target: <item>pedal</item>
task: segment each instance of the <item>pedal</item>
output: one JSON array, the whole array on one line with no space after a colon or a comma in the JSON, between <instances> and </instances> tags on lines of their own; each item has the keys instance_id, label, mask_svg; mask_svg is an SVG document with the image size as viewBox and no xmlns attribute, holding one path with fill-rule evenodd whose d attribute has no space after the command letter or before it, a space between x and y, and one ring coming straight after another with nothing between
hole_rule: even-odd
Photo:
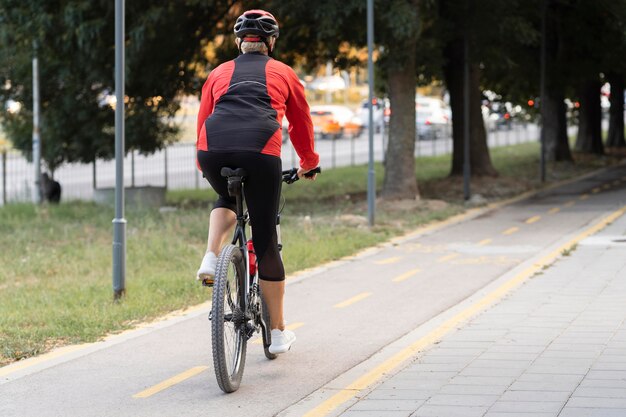
<instances>
[{"instance_id":1,"label":"pedal","mask_svg":"<svg viewBox=\"0 0 626 417\"><path fill-rule=\"evenodd\" d=\"M213 310L212 310L209 312L208 319L210 321L212 320L212 316Z\"/></svg>"}]
</instances>

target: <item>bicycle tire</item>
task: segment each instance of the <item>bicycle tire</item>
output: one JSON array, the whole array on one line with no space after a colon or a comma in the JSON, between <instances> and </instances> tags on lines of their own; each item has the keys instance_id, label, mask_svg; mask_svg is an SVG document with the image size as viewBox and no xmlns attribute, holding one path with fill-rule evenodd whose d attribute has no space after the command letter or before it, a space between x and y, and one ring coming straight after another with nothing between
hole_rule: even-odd
<instances>
[{"instance_id":1,"label":"bicycle tire","mask_svg":"<svg viewBox=\"0 0 626 417\"><path fill-rule=\"evenodd\" d=\"M211 322L212 348L214 368L219 387L227 394L238 390L243 374L245 363L247 344L244 292L245 269L241 249L233 245L228 245L223 248L217 261L212 300L212 318Z\"/></svg>"},{"instance_id":2,"label":"bicycle tire","mask_svg":"<svg viewBox=\"0 0 626 417\"><path fill-rule=\"evenodd\" d=\"M259 294L261 298L261 312L263 320L268 330L268 336L266 341L263 336L263 343L264 351L266 358L271 360L276 359L278 355L269 352L269 347L271 343L270 317L269 310L264 300L261 292L259 290Z\"/></svg>"}]
</instances>

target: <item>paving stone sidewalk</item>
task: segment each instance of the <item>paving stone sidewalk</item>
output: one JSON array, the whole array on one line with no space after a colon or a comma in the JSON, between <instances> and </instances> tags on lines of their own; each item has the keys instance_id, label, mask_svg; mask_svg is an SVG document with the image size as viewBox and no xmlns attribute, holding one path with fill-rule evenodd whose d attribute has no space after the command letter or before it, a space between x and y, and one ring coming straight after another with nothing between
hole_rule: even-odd
<instances>
[{"instance_id":1,"label":"paving stone sidewalk","mask_svg":"<svg viewBox=\"0 0 626 417\"><path fill-rule=\"evenodd\" d=\"M341 415L345 417L382 417L391 416L432 417L554 417L626 417L626 215L622 217L597 234L582 241L575 250L527 282L507 297L422 354L406 368L385 380Z\"/></svg>"}]
</instances>

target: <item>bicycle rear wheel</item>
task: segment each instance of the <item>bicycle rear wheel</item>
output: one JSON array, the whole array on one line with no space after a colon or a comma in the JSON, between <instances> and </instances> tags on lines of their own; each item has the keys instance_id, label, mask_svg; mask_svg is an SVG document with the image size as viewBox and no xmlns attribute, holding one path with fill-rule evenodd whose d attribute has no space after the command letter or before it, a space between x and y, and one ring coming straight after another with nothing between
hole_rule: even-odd
<instances>
[{"instance_id":1,"label":"bicycle rear wheel","mask_svg":"<svg viewBox=\"0 0 626 417\"><path fill-rule=\"evenodd\" d=\"M227 245L222 251L217 261L212 300L212 318L211 323L213 362L218 385L224 392L229 393L236 391L239 387L244 370L247 344L244 286L245 270L241 249L233 245Z\"/></svg>"}]
</instances>

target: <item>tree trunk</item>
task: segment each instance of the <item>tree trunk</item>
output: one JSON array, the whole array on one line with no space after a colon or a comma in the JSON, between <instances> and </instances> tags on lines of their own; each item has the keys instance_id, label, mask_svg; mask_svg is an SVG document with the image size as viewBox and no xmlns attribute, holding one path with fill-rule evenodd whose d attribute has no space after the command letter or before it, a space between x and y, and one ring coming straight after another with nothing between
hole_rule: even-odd
<instances>
[{"instance_id":1,"label":"tree trunk","mask_svg":"<svg viewBox=\"0 0 626 417\"><path fill-rule=\"evenodd\" d=\"M541 116L543 133L545 138L546 146L546 153L545 157L547 161L555 162L556 161L573 161L567 133L566 108L564 100L564 94L560 88L556 85L551 89L546 91L545 103L541 107Z\"/></svg>"},{"instance_id":2,"label":"tree trunk","mask_svg":"<svg viewBox=\"0 0 626 417\"><path fill-rule=\"evenodd\" d=\"M601 112L600 93L601 85L600 81L595 79L584 82L581 88L580 93L579 128L576 143L576 150L583 152L600 155L604 154L604 148L602 140L601 123Z\"/></svg>"},{"instance_id":3,"label":"tree trunk","mask_svg":"<svg viewBox=\"0 0 626 417\"><path fill-rule=\"evenodd\" d=\"M626 147L626 143L624 131L624 79L623 75L612 74L608 78L611 87L610 104L609 127L607 141L607 147Z\"/></svg>"},{"instance_id":4,"label":"tree trunk","mask_svg":"<svg viewBox=\"0 0 626 417\"><path fill-rule=\"evenodd\" d=\"M453 148L451 176L463 175L464 151L464 133L465 129L464 112L464 48L463 39L457 39L450 42L444 50L446 61L444 68L445 81L449 91L452 114L453 136ZM481 107L480 70L478 65L470 64L470 167L471 175L480 176L497 176L497 172L492 164L487 143L487 139Z\"/></svg>"},{"instance_id":5,"label":"tree trunk","mask_svg":"<svg viewBox=\"0 0 626 417\"><path fill-rule=\"evenodd\" d=\"M387 200L419 198L415 169L415 148L416 126L415 93L416 79L415 56L411 55L404 60L404 66L389 69L388 78L390 102L392 110L390 118L389 142L386 157L384 182L381 197ZM415 50L407 46L406 50Z\"/></svg>"},{"instance_id":6,"label":"tree trunk","mask_svg":"<svg viewBox=\"0 0 626 417\"><path fill-rule=\"evenodd\" d=\"M567 124L564 85L560 70L563 52L563 40L559 32L560 25L558 7L552 2L547 11L546 33L545 94L540 105L542 134L545 140L546 150L545 159L551 162L566 161L573 162L567 131Z\"/></svg>"}]
</instances>

